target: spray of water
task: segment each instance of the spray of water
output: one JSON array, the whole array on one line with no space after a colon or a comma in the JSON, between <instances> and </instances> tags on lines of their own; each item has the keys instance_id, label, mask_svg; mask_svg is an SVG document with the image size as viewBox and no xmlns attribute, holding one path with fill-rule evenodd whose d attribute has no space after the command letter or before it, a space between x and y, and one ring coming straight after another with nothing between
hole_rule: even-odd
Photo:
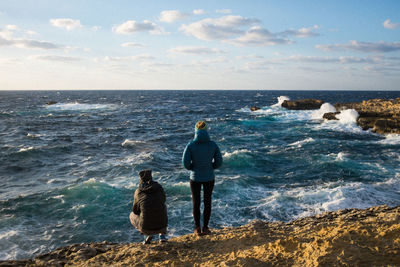
<instances>
[{"instance_id":1,"label":"spray of water","mask_svg":"<svg viewBox=\"0 0 400 267\"><path fill-rule=\"evenodd\" d=\"M324 114L327 113L332 112L336 112L336 108L332 105L329 103L326 103L322 104L319 110L315 110L311 115L312 119L322 119Z\"/></svg>"},{"instance_id":2,"label":"spray of water","mask_svg":"<svg viewBox=\"0 0 400 267\"><path fill-rule=\"evenodd\" d=\"M276 107L281 107L282 103L286 100L290 100L290 98L286 96L280 96L276 99L278 99L278 103L277 103L271 106Z\"/></svg>"},{"instance_id":3,"label":"spray of water","mask_svg":"<svg viewBox=\"0 0 400 267\"><path fill-rule=\"evenodd\" d=\"M336 116L342 124L352 124L356 123L359 116L358 112L356 110L352 109L349 109L341 111L341 113L337 115Z\"/></svg>"}]
</instances>

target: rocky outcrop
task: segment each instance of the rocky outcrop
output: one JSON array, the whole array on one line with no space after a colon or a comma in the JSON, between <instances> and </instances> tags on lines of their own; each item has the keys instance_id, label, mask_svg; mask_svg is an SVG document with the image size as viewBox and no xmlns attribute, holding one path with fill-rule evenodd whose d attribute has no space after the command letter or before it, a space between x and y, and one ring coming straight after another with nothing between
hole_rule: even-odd
<instances>
[{"instance_id":1,"label":"rocky outcrop","mask_svg":"<svg viewBox=\"0 0 400 267\"><path fill-rule=\"evenodd\" d=\"M400 207L379 206L362 210L356 209L347 209L334 212L327 212L311 217L302 218L288 223L280 222L266 222L257 220L247 225L235 228L226 228L213 231L211 235L199 237L193 234L172 238L167 243L146 245L138 244L125 244L99 243L74 245L57 250L30 260L0 262L0 266L139 266L294 266L398 266L400 262Z\"/></svg>"},{"instance_id":2,"label":"rocky outcrop","mask_svg":"<svg viewBox=\"0 0 400 267\"><path fill-rule=\"evenodd\" d=\"M340 112L327 112L329 113L324 113L323 118L323 119L330 120L337 120L339 119L335 116L338 114L340 114Z\"/></svg>"},{"instance_id":3,"label":"rocky outcrop","mask_svg":"<svg viewBox=\"0 0 400 267\"><path fill-rule=\"evenodd\" d=\"M284 100L281 106L291 110L306 110L319 109L324 102L322 100L314 99L304 99L300 100L296 100L294 101L288 100Z\"/></svg>"},{"instance_id":4,"label":"rocky outcrop","mask_svg":"<svg viewBox=\"0 0 400 267\"><path fill-rule=\"evenodd\" d=\"M252 111L256 111L261 109L260 108L256 106L254 106L250 107L251 112Z\"/></svg>"},{"instance_id":5,"label":"rocky outcrop","mask_svg":"<svg viewBox=\"0 0 400 267\"><path fill-rule=\"evenodd\" d=\"M53 105L59 103L56 101L50 101L46 102L46 105Z\"/></svg>"},{"instance_id":6,"label":"rocky outcrop","mask_svg":"<svg viewBox=\"0 0 400 267\"><path fill-rule=\"evenodd\" d=\"M386 134L393 133L400 134L400 98L393 100L374 99L356 103L341 103L335 104L335 108L339 111L347 109L355 109L359 113L359 117L357 123L361 127L365 130L370 129L374 132L381 134Z\"/></svg>"}]
</instances>

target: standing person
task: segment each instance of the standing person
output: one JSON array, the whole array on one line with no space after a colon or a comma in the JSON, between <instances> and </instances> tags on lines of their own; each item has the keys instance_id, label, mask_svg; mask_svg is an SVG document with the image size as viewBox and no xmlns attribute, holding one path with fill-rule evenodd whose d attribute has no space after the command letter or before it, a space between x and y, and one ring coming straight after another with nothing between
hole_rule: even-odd
<instances>
[{"instance_id":1,"label":"standing person","mask_svg":"<svg viewBox=\"0 0 400 267\"><path fill-rule=\"evenodd\" d=\"M165 204L166 198L165 192L160 184L152 180L151 170L144 170L139 172L140 181L139 185L134 194L134 200L132 212L131 212L129 217L133 226L144 235L144 244L150 244L154 234L159 234L159 242L166 242L167 240L165 236L166 234L168 222L167 209Z\"/></svg>"},{"instance_id":2,"label":"standing person","mask_svg":"<svg viewBox=\"0 0 400 267\"><path fill-rule=\"evenodd\" d=\"M214 169L219 168L222 164L223 159L218 145L213 141L211 141L207 130L207 124L203 121L198 121L195 126L195 136L193 140L189 142L184 151L182 159L182 162L185 168L191 171L190 178L190 186L192 195L193 209L193 214L195 226L194 233L198 235L209 234L211 233L208 227L211 213L211 201L215 178ZM203 221L203 228L200 227L200 200L201 188L203 185L203 198L204 202Z\"/></svg>"}]
</instances>

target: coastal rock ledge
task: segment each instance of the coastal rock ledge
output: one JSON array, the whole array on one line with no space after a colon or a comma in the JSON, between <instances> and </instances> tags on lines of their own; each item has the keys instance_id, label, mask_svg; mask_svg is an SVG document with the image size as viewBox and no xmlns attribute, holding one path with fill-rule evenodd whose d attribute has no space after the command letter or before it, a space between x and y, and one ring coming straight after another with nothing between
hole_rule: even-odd
<instances>
[{"instance_id":1,"label":"coastal rock ledge","mask_svg":"<svg viewBox=\"0 0 400 267\"><path fill-rule=\"evenodd\" d=\"M359 116L357 123L363 130L372 129L372 131L381 134L400 134L400 98L398 98L393 100L375 99L368 100L357 103L339 103L334 105L337 111L348 109L354 109L358 112Z\"/></svg>"},{"instance_id":2,"label":"coastal rock ledge","mask_svg":"<svg viewBox=\"0 0 400 267\"><path fill-rule=\"evenodd\" d=\"M193 234L172 238L167 243L146 245L135 243L129 244L99 243L71 245L37 257L27 260L0 262L0 266L317 266L400 266L400 207L389 207L385 205L362 210L358 209L347 209L334 212L327 212L316 216L303 218L286 223L282 222L267 222L256 220L247 225L235 228L226 228L213 231L212 235L199 237Z\"/></svg>"}]
</instances>

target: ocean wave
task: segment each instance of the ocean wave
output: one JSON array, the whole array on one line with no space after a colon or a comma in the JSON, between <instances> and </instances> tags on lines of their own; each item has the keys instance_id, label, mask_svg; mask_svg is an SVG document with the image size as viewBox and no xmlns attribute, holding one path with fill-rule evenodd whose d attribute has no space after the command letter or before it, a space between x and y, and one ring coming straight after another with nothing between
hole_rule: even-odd
<instances>
[{"instance_id":1,"label":"ocean wave","mask_svg":"<svg viewBox=\"0 0 400 267\"><path fill-rule=\"evenodd\" d=\"M310 137L303 140L299 141L297 141L295 142L288 145L288 146L292 147L296 147L300 148L301 147L305 144L313 142L315 142L315 139L314 139Z\"/></svg>"},{"instance_id":2,"label":"ocean wave","mask_svg":"<svg viewBox=\"0 0 400 267\"><path fill-rule=\"evenodd\" d=\"M379 144L390 145L399 145L400 143L400 134L389 134L385 136L385 139L378 141Z\"/></svg>"},{"instance_id":3,"label":"ocean wave","mask_svg":"<svg viewBox=\"0 0 400 267\"><path fill-rule=\"evenodd\" d=\"M338 114L336 116L339 120L340 123L345 124L354 124L356 123L359 116L358 112L354 109L347 109L342 111Z\"/></svg>"},{"instance_id":4,"label":"ocean wave","mask_svg":"<svg viewBox=\"0 0 400 267\"><path fill-rule=\"evenodd\" d=\"M27 135L26 136L30 138L38 138L44 135L42 134L37 134L27 133Z\"/></svg>"},{"instance_id":5,"label":"ocean wave","mask_svg":"<svg viewBox=\"0 0 400 267\"><path fill-rule=\"evenodd\" d=\"M271 106L274 107L281 107L282 103L286 100L290 100L290 98L286 96L280 96L276 99L279 101L275 104Z\"/></svg>"},{"instance_id":6,"label":"ocean wave","mask_svg":"<svg viewBox=\"0 0 400 267\"><path fill-rule=\"evenodd\" d=\"M251 151L247 149L240 149L232 152L225 152L223 155L224 162L224 166L235 167L237 167L242 168L240 167L254 166L255 163L252 156L251 155Z\"/></svg>"},{"instance_id":7,"label":"ocean wave","mask_svg":"<svg viewBox=\"0 0 400 267\"><path fill-rule=\"evenodd\" d=\"M123 147L134 146L138 144L142 144L144 143L143 141L135 140L125 139L121 144Z\"/></svg>"},{"instance_id":8,"label":"ocean wave","mask_svg":"<svg viewBox=\"0 0 400 267\"><path fill-rule=\"evenodd\" d=\"M325 103L321 105L320 109L316 110L311 113L311 118L314 119L322 119L324 114L327 113L332 112L336 112L336 108L329 103Z\"/></svg>"},{"instance_id":9,"label":"ocean wave","mask_svg":"<svg viewBox=\"0 0 400 267\"><path fill-rule=\"evenodd\" d=\"M321 185L272 191L263 193L269 195L256 202L255 206L251 207L258 210L269 220L275 220L280 217L285 220L291 220L317 214L328 211L351 208L365 208L373 206L386 204L392 206L400 204L399 196L400 180L396 177L385 181L368 184L357 182L346 183L342 181L334 182L328 182Z\"/></svg>"},{"instance_id":10,"label":"ocean wave","mask_svg":"<svg viewBox=\"0 0 400 267\"><path fill-rule=\"evenodd\" d=\"M240 150L236 150L232 152L226 152L223 154L223 158L226 159L227 159L238 156L239 155L248 154L246 153L251 153L251 151L246 149L238 149Z\"/></svg>"},{"instance_id":11,"label":"ocean wave","mask_svg":"<svg viewBox=\"0 0 400 267\"><path fill-rule=\"evenodd\" d=\"M59 103L51 105L46 106L47 111L48 110L55 111L84 111L99 110L112 109L116 109L118 105L112 104L88 104L75 102L73 103Z\"/></svg>"},{"instance_id":12,"label":"ocean wave","mask_svg":"<svg viewBox=\"0 0 400 267\"><path fill-rule=\"evenodd\" d=\"M24 147L19 149L18 152L18 153L31 151L35 149L35 148L31 146L29 147Z\"/></svg>"}]
</instances>

